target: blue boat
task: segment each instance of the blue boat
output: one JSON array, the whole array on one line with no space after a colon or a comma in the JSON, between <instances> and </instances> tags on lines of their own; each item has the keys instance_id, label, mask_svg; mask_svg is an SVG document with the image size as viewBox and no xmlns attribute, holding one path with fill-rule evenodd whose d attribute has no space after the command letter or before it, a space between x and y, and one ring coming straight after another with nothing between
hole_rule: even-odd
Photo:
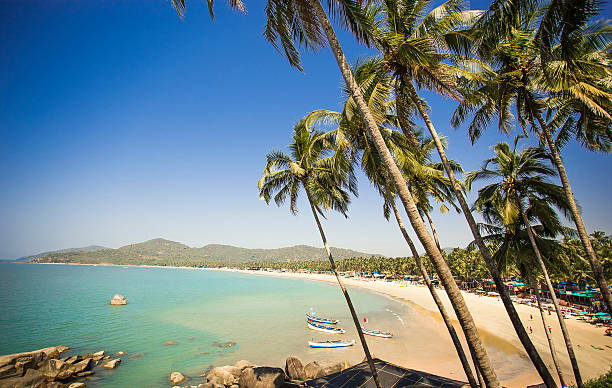
<instances>
[{"instance_id":1,"label":"blue boat","mask_svg":"<svg viewBox=\"0 0 612 388\"><path fill-rule=\"evenodd\" d=\"M335 340L337 341L328 340L330 341L324 341L318 342L312 341L308 341L311 348L335 348L352 346L355 344L355 340L347 341Z\"/></svg>"},{"instance_id":2,"label":"blue boat","mask_svg":"<svg viewBox=\"0 0 612 388\"><path fill-rule=\"evenodd\" d=\"M340 322L338 320L329 319L316 317L315 316L310 314L306 314L306 317L307 321L312 322L324 324L335 325Z\"/></svg>"},{"instance_id":3,"label":"blue boat","mask_svg":"<svg viewBox=\"0 0 612 388\"><path fill-rule=\"evenodd\" d=\"M307 322L308 328L319 331L335 334L344 334L346 331L344 329L329 327L312 322Z\"/></svg>"},{"instance_id":4,"label":"blue boat","mask_svg":"<svg viewBox=\"0 0 612 388\"><path fill-rule=\"evenodd\" d=\"M392 338L393 336L393 334L389 332L385 332L374 330L367 329L362 326L362 330L364 334L368 335L375 336L383 338Z\"/></svg>"}]
</instances>

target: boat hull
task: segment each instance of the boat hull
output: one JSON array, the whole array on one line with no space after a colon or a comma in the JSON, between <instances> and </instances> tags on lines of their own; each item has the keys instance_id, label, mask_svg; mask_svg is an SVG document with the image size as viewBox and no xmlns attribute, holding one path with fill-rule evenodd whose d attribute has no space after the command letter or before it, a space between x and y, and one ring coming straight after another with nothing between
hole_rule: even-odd
<instances>
[{"instance_id":1,"label":"boat hull","mask_svg":"<svg viewBox=\"0 0 612 388\"><path fill-rule=\"evenodd\" d=\"M366 329L362 327L362 329L363 333L367 335L374 336L382 338L392 338L393 336L393 334L391 333L387 333L371 330Z\"/></svg>"},{"instance_id":2,"label":"boat hull","mask_svg":"<svg viewBox=\"0 0 612 388\"><path fill-rule=\"evenodd\" d=\"M352 346L355 344L355 340L350 340L352 341L337 341L317 342L309 341L309 346L312 348L336 348Z\"/></svg>"},{"instance_id":3,"label":"boat hull","mask_svg":"<svg viewBox=\"0 0 612 388\"><path fill-rule=\"evenodd\" d=\"M316 324L309 322L307 322L308 328L315 330L333 334L344 334L346 331L343 329L335 328L331 328Z\"/></svg>"},{"instance_id":4,"label":"boat hull","mask_svg":"<svg viewBox=\"0 0 612 388\"><path fill-rule=\"evenodd\" d=\"M340 320L334 320L330 319L322 318L315 317L308 314L307 313L306 318L309 322L312 322L324 324L335 325L340 322L338 321Z\"/></svg>"}]
</instances>

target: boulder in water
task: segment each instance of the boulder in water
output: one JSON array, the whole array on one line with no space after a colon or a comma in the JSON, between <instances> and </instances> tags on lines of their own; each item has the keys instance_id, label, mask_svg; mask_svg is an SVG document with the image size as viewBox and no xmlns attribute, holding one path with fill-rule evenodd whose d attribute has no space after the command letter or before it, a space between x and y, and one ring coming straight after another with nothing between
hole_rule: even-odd
<instances>
[{"instance_id":1,"label":"boulder in water","mask_svg":"<svg viewBox=\"0 0 612 388\"><path fill-rule=\"evenodd\" d=\"M177 343L171 340L169 340L165 342L164 345L177 345Z\"/></svg>"},{"instance_id":2,"label":"boulder in water","mask_svg":"<svg viewBox=\"0 0 612 388\"><path fill-rule=\"evenodd\" d=\"M289 379L294 380L302 380L300 381L306 380L304 371L304 367L302 361L298 358L293 356L289 356L286 360L285 372Z\"/></svg>"},{"instance_id":3,"label":"boulder in water","mask_svg":"<svg viewBox=\"0 0 612 388\"><path fill-rule=\"evenodd\" d=\"M86 387L85 383L80 382L76 382L69 385L68 388L82 388Z\"/></svg>"},{"instance_id":4,"label":"boulder in water","mask_svg":"<svg viewBox=\"0 0 612 388\"><path fill-rule=\"evenodd\" d=\"M127 304L127 300L126 299L123 295L117 294L115 294L111 300L110 303L110 305L125 305Z\"/></svg>"},{"instance_id":5,"label":"boulder in water","mask_svg":"<svg viewBox=\"0 0 612 388\"><path fill-rule=\"evenodd\" d=\"M215 367L208 373L206 377L208 382L225 386L229 386L234 384L239 378L241 372L239 368L233 367ZM227 370L224 368L235 368L232 370ZM231 372L236 372L237 370L237 375L235 375Z\"/></svg>"},{"instance_id":6,"label":"boulder in water","mask_svg":"<svg viewBox=\"0 0 612 388\"><path fill-rule=\"evenodd\" d=\"M304 368L305 379L307 380L314 379L322 377L326 375L324 368L316 361L315 361L308 363Z\"/></svg>"},{"instance_id":7,"label":"boulder in water","mask_svg":"<svg viewBox=\"0 0 612 388\"><path fill-rule=\"evenodd\" d=\"M113 369L117 367L121 361L122 360L118 358L108 361L101 366L107 369Z\"/></svg>"},{"instance_id":8,"label":"boulder in water","mask_svg":"<svg viewBox=\"0 0 612 388\"><path fill-rule=\"evenodd\" d=\"M177 371L175 371L170 374L169 378L168 378L171 385L177 385L182 383L187 380L187 377L186 377L181 373Z\"/></svg>"},{"instance_id":9,"label":"boulder in water","mask_svg":"<svg viewBox=\"0 0 612 388\"><path fill-rule=\"evenodd\" d=\"M281 368L269 367L265 367L261 367L247 368L242 371L239 381L239 386L242 388L279 388L283 386L285 379L285 373Z\"/></svg>"}]
</instances>

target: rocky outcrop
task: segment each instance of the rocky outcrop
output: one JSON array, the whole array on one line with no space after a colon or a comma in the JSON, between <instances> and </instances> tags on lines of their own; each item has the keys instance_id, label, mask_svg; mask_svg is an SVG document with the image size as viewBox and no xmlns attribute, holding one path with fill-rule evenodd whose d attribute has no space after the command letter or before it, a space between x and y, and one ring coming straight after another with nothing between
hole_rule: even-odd
<instances>
[{"instance_id":1,"label":"rocky outcrop","mask_svg":"<svg viewBox=\"0 0 612 388\"><path fill-rule=\"evenodd\" d=\"M126 299L123 295L117 294L115 294L111 300L110 303L110 305L125 305L127 304L127 300Z\"/></svg>"},{"instance_id":2,"label":"rocky outcrop","mask_svg":"<svg viewBox=\"0 0 612 388\"><path fill-rule=\"evenodd\" d=\"M238 382L242 369L232 366L225 366L223 367L216 367L211 370L206 376L207 382L217 385L230 386Z\"/></svg>"},{"instance_id":3,"label":"rocky outcrop","mask_svg":"<svg viewBox=\"0 0 612 388\"><path fill-rule=\"evenodd\" d=\"M242 388L278 388L282 387L285 381L285 372L280 368L260 366L260 367L245 368L241 373L239 380L239 386Z\"/></svg>"},{"instance_id":4,"label":"rocky outcrop","mask_svg":"<svg viewBox=\"0 0 612 388\"><path fill-rule=\"evenodd\" d=\"M255 367L256 365L246 360L240 360L233 365L241 370L242 370L248 367Z\"/></svg>"},{"instance_id":5,"label":"rocky outcrop","mask_svg":"<svg viewBox=\"0 0 612 388\"><path fill-rule=\"evenodd\" d=\"M286 359L285 372L288 378L292 380L305 380L304 366L302 362L298 357L290 356Z\"/></svg>"},{"instance_id":6,"label":"rocky outcrop","mask_svg":"<svg viewBox=\"0 0 612 388\"><path fill-rule=\"evenodd\" d=\"M74 355L60 358L61 354L69 349L67 346L57 346L29 352L0 356L0 387L29 388L39 387L54 388L66 388L76 379L93 374L96 361L89 355L82 356ZM81 387L85 385L75 385Z\"/></svg>"}]
</instances>

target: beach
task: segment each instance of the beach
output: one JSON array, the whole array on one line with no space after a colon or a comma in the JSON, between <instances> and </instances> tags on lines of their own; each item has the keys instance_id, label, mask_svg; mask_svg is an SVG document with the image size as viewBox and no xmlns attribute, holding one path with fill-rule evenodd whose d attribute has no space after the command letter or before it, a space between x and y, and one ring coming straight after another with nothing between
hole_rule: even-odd
<instances>
[{"instance_id":1,"label":"beach","mask_svg":"<svg viewBox=\"0 0 612 388\"><path fill-rule=\"evenodd\" d=\"M449 336L427 287L403 282L389 282L381 280L350 278L343 278L347 287L358 287L389 296L410 305L423 313L425 322L432 334L427 339L404 336L405 343L398 347L406 351L399 351L397 347L381 341L369 341L373 355L405 367L424 371L456 379L466 380ZM505 352L506 362L499 362L500 354L496 354L497 361L493 364L504 387L524 387L528 385L541 383L541 379L527 357L499 298L495 298L462 292L468 306L488 350L493 346L497 352ZM597 377L608 371L612 364L612 337L604 336L604 329L570 317L566 322L584 380ZM526 305L515 304L516 309L525 327L531 327L533 331L530 337L554 377L558 379L551 359L548 345L537 308ZM573 375L556 315L546 313L546 323L551 326L553 341L566 382L573 381ZM331 275L304 273L230 270L264 276L274 276L337 283L335 277ZM437 289L449 313L454 317L451 305L443 289ZM423 341L428 342L430 351L416 353L411 349L422 349Z\"/></svg>"}]
</instances>

